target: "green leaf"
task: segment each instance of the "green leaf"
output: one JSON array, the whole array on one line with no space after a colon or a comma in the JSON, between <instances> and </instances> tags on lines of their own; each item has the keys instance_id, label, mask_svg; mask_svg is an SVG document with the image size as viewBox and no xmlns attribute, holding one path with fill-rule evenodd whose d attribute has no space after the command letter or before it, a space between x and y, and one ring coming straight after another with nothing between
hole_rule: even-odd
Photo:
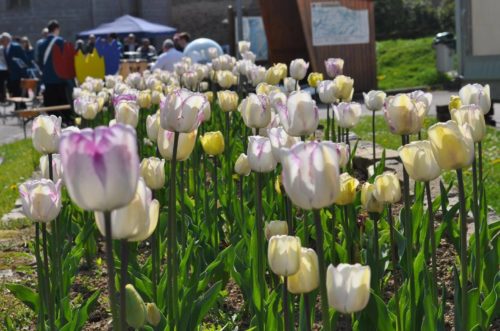
<instances>
[{"instance_id":1,"label":"green leaf","mask_svg":"<svg viewBox=\"0 0 500 331\"><path fill-rule=\"evenodd\" d=\"M40 298L38 294L28 287L20 284L5 284L6 287L13 295L36 313L39 313L40 302Z\"/></svg>"},{"instance_id":2,"label":"green leaf","mask_svg":"<svg viewBox=\"0 0 500 331\"><path fill-rule=\"evenodd\" d=\"M362 312L358 313L359 326L359 330L378 330L391 331L395 330L393 316L391 316L383 300L372 291L371 292L370 298L366 308Z\"/></svg>"}]
</instances>

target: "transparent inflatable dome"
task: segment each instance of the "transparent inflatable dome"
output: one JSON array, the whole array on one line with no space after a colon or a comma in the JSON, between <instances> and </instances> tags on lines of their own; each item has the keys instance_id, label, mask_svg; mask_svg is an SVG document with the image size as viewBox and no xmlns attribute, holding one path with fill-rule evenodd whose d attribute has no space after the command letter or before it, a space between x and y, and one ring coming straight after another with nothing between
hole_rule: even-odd
<instances>
[{"instance_id":1,"label":"transparent inflatable dome","mask_svg":"<svg viewBox=\"0 0 500 331\"><path fill-rule=\"evenodd\" d=\"M214 55L216 50L218 56L223 54L223 50L219 44L213 40L206 38L199 38L189 43L184 50L184 56L190 57L194 62L203 64L210 62Z\"/></svg>"}]
</instances>

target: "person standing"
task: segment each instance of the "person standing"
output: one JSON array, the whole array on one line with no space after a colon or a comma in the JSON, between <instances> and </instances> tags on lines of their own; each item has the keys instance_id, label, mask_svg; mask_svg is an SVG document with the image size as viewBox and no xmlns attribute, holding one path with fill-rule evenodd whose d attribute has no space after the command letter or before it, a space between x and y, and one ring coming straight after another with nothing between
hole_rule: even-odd
<instances>
[{"instance_id":1,"label":"person standing","mask_svg":"<svg viewBox=\"0 0 500 331\"><path fill-rule=\"evenodd\" d=\"M41 33L41 38L36 41L35 48L35 58L36 62L38 60L40 51L39 52L40 45L44 42L48 35L48 28L44 27ZM36 63L39 65L41 65L41 63Z\"/></svg>"},{"instance_id":2,"label":"person standing","mask_svg":"<svg viewBox=\"0 0 500 331\"><path fill-rule=\"evenodd\" d=\"M156 51L155 47L150 44L150 40L147 38L143 38L142 40L142 44L137 50L140 54L140 58L142 59L151 60L152 57L156 56Z\"/></svg>"},{"instance_id":3,"label":"person standing","mask_svg":"<svg viewBox=\"0 0 500 331\"><path fill-rule=\"evenodd\" d=\"M8 80L8 74L7 65L4 52L4 47L0 43L0 103L2 103L6 101L6 84Z\"/></svg>"},{"instance_id":4,"label":"person standing","mask_svg":"<svg viewBox=\"0 0 500 331\"><path fill-rule=\"evenodd\" d=\"M191 39L189 33L185 32L181 32L174 35L174 41L176 49L182 52L186 47L189 43Z\"/></svg>"},{"instance_id":5,"label":"person standing","mask_svg":"<svg viewBox=\"0 0 500 331\"><path fill-rule=\"evenodd\" d=\"M42 82L45 86L44 95L44 105L45 107L68 104L68 99L66 90L67 86L66 81L60 78L57 74L54 67L52 57L52 50L55 45L58 45L62 49L64 46L64 40L59 36L60 30L60 24L55 20L51 20L48 24L47 29L48 27L49 34L42 44L41 43L38 61L41 63L42 75ZM69 111L63 111L61 114L65 123L69 124L71 121L71 115Z\"/></svg>"},{"instance_id":6,"label":"person standing","mask_svg":"<svg viewBox=\"0 0 500 331\"><path fill-rule=\"evenodd\" d=\"M159 56L157 60L153 65L151 69L153 71L157 69L172 71L174 70L174 64L180 61L183 57L183 53L175 49L173 41L170 39L166 39L163 43L163 53Z\"/></svg>"},{"instance_id":7,"label":"person standing","mask_svg":"<svg viewBox=\"0 0 500 331\"><path fill-rule=\"evenodd\" d=\"M0 35L0 42L3 46L4 51L4 55L6 62L9 75L7 85L8 90L11 97L20 97L22 94L21 84L21 79L27 77L28 60L24 51L22 47L17 43L12 41L12 38L10 34L5 32Z\"/></svg>"}]
</instances>

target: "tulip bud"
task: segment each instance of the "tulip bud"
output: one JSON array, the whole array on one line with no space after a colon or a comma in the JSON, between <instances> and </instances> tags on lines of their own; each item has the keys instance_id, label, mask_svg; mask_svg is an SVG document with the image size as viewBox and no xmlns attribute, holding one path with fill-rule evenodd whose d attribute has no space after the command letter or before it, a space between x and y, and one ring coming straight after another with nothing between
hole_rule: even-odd
<instances>
[{"instance_id":1,"label":"tulip bud","mask_svg":"<svg viewBox=\"0 0 500 331\"><path fill-rule=\"evenodd\" d=\"M451 112L452 109L460 109L458 108L462 107L462 103L460 97L456 95L452 95L451 97L450 95L450 99L448 107L449 111Z\"/></svg>"},{"instance_id":2,"label":"tulip bud","mask_svg":"<svg viewBox=\"0 0 500 331\"><path fill-rule=\"evenodd\" d=\"M57 182L60 178L62 181L63 171L60 154L52 154L52 166L53 176L52 181ZM40 168L42 176L42 178L50 179L48 155L42 155L40 158Z\"/></svg>"},{"instance_id":3,"label":"tulip bud","mask_svg":"<svg viewBox=\"0 0 500 331\"><path fill-rule=\"evenodd\" d=\"M250 165L248 161L247 155L243 153L241 153L235 163L234 169L235 173L241 176L247 176L250 174L251 170Z\"/></svg>"},{"instance_id":4,"label":"tulip bud","mask_svg":"<svg viewBox=\"0 0 500 331\"><path fill-rule=\"evenodd\" d=\"M483 113L479 107L475 105L466 105L468 106L463 106L458 109L453 109L450 111L452 119L459 125L469 124L471 131L472 137L474 142L479 142L483 140L486 134L486 126Z\"/></svg>"},{"instance_id":5,"label":"tulip bud","mask_svg":"<svg viewBox=\"0 0 500 331\"><path fill-rule=\"evenodd\" d=\"M268 262L270 268L275 274L286 277L293 275L299 271L300 263L301 243L299 237L284 235L276 235L269 238L268 255Z\"/></svg>"},{"instance_id":6,"label":"tulip bud","mask_svg":"<svg viewBox=\"0 0 500 331\"><path fill-rule=\"evenodd\" d=\"M354 127L359 121L361 116L362 110L360 103L352 102L347 103L342 101L338 106L334 106L335 117L339 127L350 129Z\"/></svg>"},{"instance_id":7,"label":"tulip bud","mask_svg":"<svg viewBox=\"0 0 500 331\"><path fill-rule=\"evenodd\" d=\"M45 154L56 153L58 149L59 140L61 135L61 117L57 117L53 115L39 115L33 120L32 131L32 139L34 148L40 153Z\"/></svg>"},{"instance_id":8,"label":"tulip bud","mask_svg":"<svg viewBox=\"0 0 500 331\"><path fill-rule=\"evenodd\" d=\"M356 197L356 192L359 182L356 178L350 176L349 173L342 173L340 176L340 192L336 199L334 203L337 205L347 205L353 203Z\"/></svg>"},{"instance_id":9,"label":"tulip bud","mask_svg":"<svg viewBox=\"0 0 500 331\"><path fill-rule=\"evenodd\" d=\"M253 53L254 52L248 51L241 53L242 59L247 61L251 63L255 63L256 57L257 56Z\"/></svg>"},{"instance_id":10,"label":"tulip bud","mask_svg":"<svg viewBox=\"0 0 500 331\"><path fill-rule=\"evenodd\" d=\"M281 161L283 169L282 177L285 190L287 194L295 205L307 210L316 209L320 209L330 205L334 202L339 192L339 175L338 152L335 144L329 141L317 142L312 142L295 144L292 148L282 150L281 157Z\"/></svg>"},{"instance_id":11,"label":"tulip bud","mask_svg":"<svg viewBox=\"0 0 500 331\"><path fill-rule=\"evenodd\" d=\"M88 120L93 120L96 116L100 108L98 100L95 95L91 94L83 94L74 100L74 109L77 114Z\"/></svg>"},{"instance_id":12,"label":"tulip bud","mask_svg":"<svg viewBox=\"0 0 500 331\"><path fill-rule=\"evenodd\" d=\"M299 271L293 275L288 278L288 286L287 284L288 291L294 294L299 294L308 293L318 288L319 284L319 267L318 258L316 253L313 249L301 247Z\"/></svg>"},{"instance_id":13,"label":"tulip bud","mask_svg":"<svg viewBox=\"0 0 500 331\"><path fill-rule=\"evenodd\" d=\"M221 91L217 92L217 96L218 102L221 108L224 112L228 112L236 110L238 106L239 97L237 93L233 91L225 90L227 91Z\"/></svg>"},{"instance_id":14,"label":"tulip bud","mask_svg":"<svg viewBox=\"0 0 500 331\"><path fill-rule=\"evenodd\" d=\"M345 143L336 143L335 146L336 146L339 162L339 166L340 168L344 168L348 163L350 158L350 146Z\"/></svg>"},{"instance_id":15,"label":"tulip bud","mask_svg":"<svg viewBox=\"0 0 500 331\"><path fill-rule=\"evenodd\" d=\"M316 88L318 85L323 79L323 74L321 73L316 72L312 72L308 75L308 79L307 80L310 87Z\"/></svg>"},{"instance_id":16,"label":"tulip bud","mask_svg":"<svg viewBox=\"0 0 500 331\"><path fill-rule=\"evenodd\" d=\"M432 151L431 145L429 141L414 141L399 148L399 154L405 168L409 175L413 180L426 182L435 179L441 175L441 168L439 167Z\"/></svg>"},{"instance_id":17,"label":"tulip bud","mask_svg":"<svg viewBox=\"0 0 500 331\"><path fill-rule=\"evenodd\" d=\"M468 167L472 164L474 157L474 142L472 136L471 129L468 124L463 125L459 125L454 121L448 121L445 123L437 123L430 127L428 131L428 135L432 150L438 164L442 169L447 170L461 169Z\"/></svg>"},{"instance_id":18,"label":"tulip bud","mask_svg":"<svg viewBox=\"0 0 500 331\"><path fill-rule=\"evenodd\" d=\"M191 154L194 148L196 140L197 132L196 130L188 133L180 133L179 136L176 158L177 161L183 161L187 159ZM171 160L173 158L174 132L163 130L161 127L158 134L158 149L163 158L167 160Z\"/></svg>"},{"instance_id":19,"label":"tulip bud","mask_svg":"<svg viewBox=\"0 0 500 331\"><path fill-rule=\"evenodd\" d=\"M146 306L143 300L132 284L128 284L125 286L126 306L126 322L130 327L138 329L143 327L146 321L147 313Z\"/></svg>"},{"instance_id":20,"label":"tulip bud","mask_svg":"<svg viewBox=\"0 0 500 331\"><path fill-rule=\"evenodd\" d=\"M279 103L275 106L279 109L280 122L282 123L283 127L288 134L292 136L302 136L314 133L319 123L319 112L315 102L309 93L304 91L298 91L290 94L285 105Z\"/></svg>"},{"instance_id":21,"label":"tulip bud","mask_svg":"<svg viewBox=\"0 0 500 331\"><path fill-rule=\"evenodd\" d=\"M62 204L61 199L61 181L59 180L55 185L53 181L47 179L42 179L38 180L29 180L23 183L19 186L19 190L22 203L23 214L32 221L39 222L48 223L57 217L61 209Z\"/></svg>"},{"instance_id":22,"label":"tulip bud","mask_svg":"<svg viewBox=\"0 0 500 331\"><path fill-rule=\"evenodd\" d=\"M152 199L152 192L146 185L143 179L140 178L135 195L131 202L126 206L112 211L111 216L112 232L111 237L118 240L125 239L132 242L145 240L153 233L158 223L159 211L159 202ZM95 212L96 225L101 234L105 237L105 225L104 214L101 212Z\"/></svg>"},{"instance_id":23,"label":"tulip bud","mask_svg":"<svg viewBox=\"0 0 500 331\"><path fill-rule=\"evenodd\" d=\"M296 59L291 61L290 66L290 76L296 80L300 81L300 80L304 79L307 73L307 71L309 67L309 63L306 62L302 59Z\"/></svg>"},{"instance_id":24,"label":"tulip bud","mask_svg":"<svg viewBox=\"0 0 500 331\"><path fill-rule=\"evenodd\" d=\"M181 78L183 85L183 86L192 91L194 91L196 88L199 82L199 76L197 72L195 71L189 70L182 74Z\"/></svg>"},{"instance_id":25,"label":"tulip bud","mask_svg":"<svg viewBox=\"0 0 500 331\"><path fill-rule=\"evenodd\" d=\"M122 101L117 104L115 108L115 118L118 124L119 123L127 124L135 128L136 128L138 123L139 117L139 108L137 104L133 102Z\"/></svg>"},{"instance_id":26,"label":"tulip bud","mask_svg":"<svg viewBox=\"0 0 500 331\"><path fill-rule=\"evenodd\" d=\"M241 114L243 120L246 126L252 128L263 128L267 127L271 120L271 107L269 98L267 96L250 93L246 98L242 100L241 104L239 106L239 110Z\"/></svg>"},{"instance_id":27,"label":"tulip bud","mask_svg":"<svg viewBox=\"0 0 500 331\"><path fill-rule=\"evenodd\" d=\"M372 90L367 93L363 93L364 98L364 102L368 110L375 111L381 110L383 108L386 97L386 93L382 91L374 90Z\"/></svg>"},{"instance_id":28,"label":"tulip bud","mask_svg":"<svg viewBox=\"0 0 500 331\"><path fill-rule=\"evenodd\" d=\"M395 174L391 172L387 172L377 176L374 181L375 190L373 193L376 199L381 202L386 203L392 204L400 201L401 197L401 189L399 180Z\"/></svg>"},{"instance_id":29,"label":"tulip bud","mask_svg":"<svg viewBox=\"0 0 500 331\"><path fill-rule=\"evenodd\" d=\"M167 95L165 100L160 107L160 124L162 128L169 131L186 133L194 131L197 128L203 117L203 110L208 102L204 94L194 93L186 89L177 89Z\"/></svg>"},{"instance_id":30,"label":"tulip bud","mask_svg":"<svg viewBox=\"0 0 500 331\"><path fill-rule=\"evenodd\" d=\"M335 268L331 263L327 270L327 275L326 279L329 305L344 314L349 314L363 310L368 303L370 294L370 289L371 271L369 266L362 266L359 264L350 265L341 263Z\"/></svg>"},{"instance_id":31,"label":"tulip bud","mask_svg":"<svg viewBox=\"0 0 500 331\"><path fill-rule=\"evenodd\" d=\"M391 132L400 135L406 135L418 133L422 127L425 116L426 109L425 108L425 104L421 102L415 102L406 94L398 94L395 96L391 96L386 99L385 112L385 118Z\"/></svg>"},{"instance_id":32,"label":"tulip bud","mask_svg":"<svg viewBox=\"0 0 500 331\"><path fill-rule=\"evenodd\" d=\"M318 85L318 94L320 99L322 103L326 104L330 104L336 102L336 98L335 87L332 80L322 80Z\"/></svg>"},{"instance_id":33,"label":"tulip bud","mask_svg":"<svg viewBox=\"0 0 500 331\"><path fill-rule=\"evenodd\" d=\"M281 94L281 89L277 86L268 84L264 82L261 82L256 88L256 93L259 97L261 95L270 97L269 96L273 93L277 93L280 92Z\"/></svg>"},{"instance_id":34,"label":"tulip bud","mask_svg":"<svg viewBox=\"0 0 500 331\"><path fill-rule=\"evenodd\" d=\"M238 42L238 49L240 54L242 54L246 52L250 51L251 42L242 40Z\"/></svg>"},{"instance_id":35,"label":"tulip bud","mask_svg":"<svg viewBox=\"0 0 500 331\"><path fill-rule=\"evenodd\" d=\"M145 91L140 91L137 98L138 106L139 104L140 108L150 108L152 103L152 99L151 92L150 90L143 90Z\"/></svg>"},{"instance_id":36,"label":"tulip bud","mask_svg":"<svg viewBox=\"0 0 500 331\"><path fill-rule=\"evenodd\" d=\"M152 115L148 115L146 119L146 130L148 138L153 142L156 142L158 137L158 133L160 126L160 121L159 112L156 113Z\"/></svg>"},{"instance_id":37,"label":"tulip bud","mask_svg":"<svg viewBox=\"0 0 500 331\"><path fill-rule=\"evenodd\" d=\"M469 105L474 104L477 106L479 106L483 113L486 114L490 111L491 107L491 103L490 88L488 84L483 86L479 84L468 84L460 89L459 94L461 101L463 105Z\"/></svg>"},{"instance_id":38,"label":"tulip bud","mask_svg":"<svg viewBox=\"0 0 500 331\"><path fill-rule=\"evenodd\" d=\"M281 235L288 235L288 225L286 221L271 221L266 223L265 228L265 234L267 241L268 239L269 241L272 236Z\"/></svg>"},{"instance_id":39,"label":"tulip bud","mask_svg":"<svg viewBox=\"0 0 500 331\"><path fill-rule=\"evenodd\" d=\"M217 48L215 47L211 47L207 49L208 56L210 59L214 59L218 57L219 56L219 52Z\"/></svg>"},{"instance_id":40,"label":"tulip bud","mask_svg":"<svg viewBox=\"0 0 500 331\"><path fill-rule=\"evenodd\" d=\"M285 148L289 148L300 141L300 137L293 137L288 135L285 130L281 126L276 128L272 128L268 130L268 134L272 148L272 152L276 160L280 160L281 149Z\"/></svg>"},{"instance_id":41,"label":"tulip bud","mask_svg":"<svg viewBox=\"0 0 500 331\"><path fill-rule=\"evenodd\" d=\"M326 60L325 61L325 66L327 73L330 78L334 78L337 76L342 74L343 72L344 60L340 58L330 58Z\"/></svg>"},{"instance_id":42,"label":"tulip bud","mask_svg":"<svg viewBox=\"0 0 500 331\"><path fill-rule=\"evenodd\" d=\"M285 92L288 94L296 90L300 90L300 86L297 85L297 81L293 78L289 77L285 77L283 83Z\"/></svg>"},{"instance_id":43,"label":"tulip bud","mask_svg":"<svg viewBox=\"0 0 500 331\"><path fill-rule=\"evenodd\" d=\"M362 187L361 194L361 202L362 206L367 212L380 213L383 211L384 206L382 201L377 200L375 193L375 185L371 184L372 183L365 182Z\"/></svg>"},{"instance_id":44,"label":"tulip bud","mask_svg":"<svg viewBox=\"0 0 500 331\"><path fill-rule=\"evenodd\" d=\"M280 81L286 77L287 72L287 68L285 64L279 63L278 63L268 69L267 70L265 74L265 82L271 85L275 85L279 84Z\"/></svg>"},{"instance_id":45,"label":"tulip bud","mask_svg":"<svg viewBox=\"0 0 500 331\"><path fill-rule=\"evenodd\" d=\"M220 131L213 132L208 132L203 135L200 139L203 149L208 155L212 156L216 156L222 154L224 150L224 137Z\"/></svg>"},{"instance_id":46,"label":"tulip bud","mask_svg":"<svg viewBox=\"0 0 500 331\"><path fill-rule=\"evenodd\" d=\"M139 175L139 161L138 157L136 135L133 128L121 124L117 124L109 128L105 127L98 127L94 129L85 129L80 132L70 132L63 135L60 142L60 153L64 171L63 175L65 184L72 199L79 207L86 210L109 211L125 206L132 200L136 191Z\"/></svg>"},{"instance_id":47,"label":"tulip bud","mask_svg":"<svg viewBox=\"0 0 500 331\"><path fill-rule=\"evenodd\" d=\"M146 316L147 322L153 326L156 326L160 323L161 319L161 313L155 303L147 303L146 306L147 315Z\"/></svg>"},{"instance_id":48,"label":"tulip bud","mask_svg":"<svg viewBox=\"0 0 500 331\"><path fill-rule=\"evenodd\" d=\"M272 153L272 149L271 144L269 138L264 137L260 136L251 136L247 138L249 139L247 154L248 156L248 161L251 169L256 172L268 172L272 171L276 168L277 162Z\"/></svg>"},{"instance_id":49,"label":"tulip bud","mask_svg":"<svg viewBox=\"0 0 500 331\"><path fill-rule=\"evenodd\" d=\"M165 168L164 170L165 161L164 159L160 159L156 157L150 157L142 160L140 166L141 173L141 177L144 178L146 184L150 189L155 190L159 189L163 187L165 183Z\"/></svg>"}]
</instances>

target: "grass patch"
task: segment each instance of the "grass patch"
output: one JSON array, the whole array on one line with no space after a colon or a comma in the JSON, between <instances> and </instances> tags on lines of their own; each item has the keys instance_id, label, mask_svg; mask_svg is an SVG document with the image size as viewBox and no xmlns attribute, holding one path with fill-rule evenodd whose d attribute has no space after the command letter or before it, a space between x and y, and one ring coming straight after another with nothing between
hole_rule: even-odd
<instances>
[{"instance_id":1,"label":"grass patch","mask_svg":"<svg viewBox=\"0 0 500 331\"><path fill-rule=\"evenodd\" d=\"M3 158L3 163L0 164L0 216L8 212L13 208L15 201L19 195L18 190L18 184L29 178L39 161L40 154L33 149L31 139L25 139L0 146L0 158Z\"/></svg>"},{"instance_id":2,"label":"grass patch","mask_svg":"<svg viewBox=\"0 0 500 331\"><path fill-rule=\"evenodd\" d=\"M499 154L500 144L500 130L488 126L486 138L483 142L483 163L487 201L488 205L491 206L498 214L500 211L500 192L498 189L498 183L500 183L500 161ZM401 144L401 139L399 135L395 135L390 132L382 115L378 115L375 120L376 124L376 142L385 148L397 150ZM360 121L353 130L362 140L371 141L371 116L363 116ZM465 189L468 196L472 195L472 169L466 169L464 172ZM445 181L450 182L457 179L455 172L445 172L443 175ZM438 121L434 118L429 117L425 119L424 128L426 129ZM422 138L426 139L426 130L422 130ZM412 136L412 140L416 140L416 136Z\"/></svg>"},{"instance_id":3,"label":"grass patch","mask_svg":"<svg viewBox=\"0 0 500 331\"><path fill-rule=\"evenodd\" d=\"M435 51L432 46L433 37L427 37L415 39L399 39L376 42L378 83L378 87L383 90L409 87L437 85L444 83L447 79L445 75L440 73L436 70L436 58Z\"/></svg>"}]
</instances>

